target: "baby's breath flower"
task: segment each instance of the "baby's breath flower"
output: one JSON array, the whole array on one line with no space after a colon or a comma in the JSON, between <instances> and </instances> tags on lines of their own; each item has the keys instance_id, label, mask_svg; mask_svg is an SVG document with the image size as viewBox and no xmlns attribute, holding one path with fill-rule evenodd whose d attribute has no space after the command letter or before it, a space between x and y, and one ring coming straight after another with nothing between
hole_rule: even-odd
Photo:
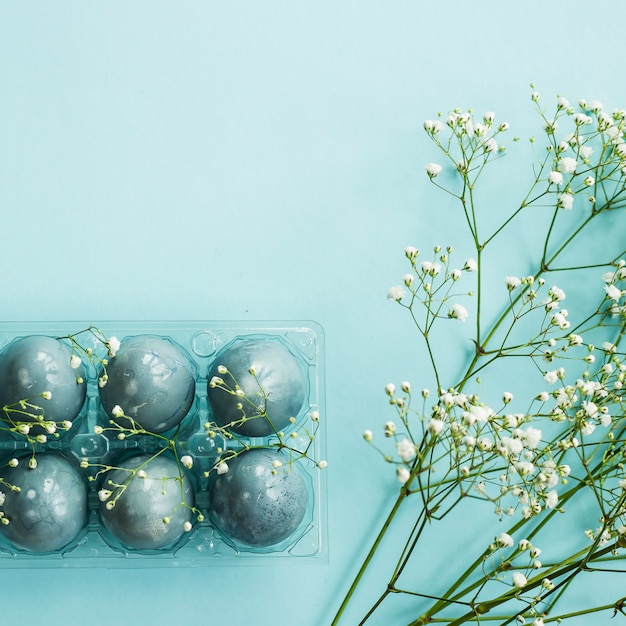
<instances>
[{"instance_id":1,"label":"baby's breath flower","mask_svg":"<svg viewBox=\"0 0 626 626\"><path fill-rule=\"evenodd\" d=\"M562 185L563 183L563 176L561 172L555 171L551 171L548 175L548 180L550 184L558 185Z\"/></svg>"},{"instance_id":2,"label":"baby's breath flower","mask_svg":"<svg viewBox=\"0 0 626 626\"><path fill-rule=\"evenodd\" d=\"M521 279L515 276L506 276L505 281L508 290L511 291L521 284Z\"/></svg>"},{"instance_id":3,"label":"baby's breath flower","mask_svg":"<svg viewBox=\"0 0 626 626\"><path fill-rule=\"evenodd\" d=\"M78 355L74 354L73 353L70 359L70 365L72 369L76 369L80 367L82 363L81 359Z\"/></svg>"},{"instance_id":4,"label":"baby's breath flower","mask_svg":"<svg viewBox=\"0 0 626 626\"><path fill-rule=\"evenodd\" d=\"M222 475L228 472L229 468L226 462L222 461L217 464L215 468L218 475Z\"/></svg>"},{"instance_id":5,"label":"baby's breath flower","mask_svg":"<svg viewBox=\"0 0 626 626\"><path fill-rule=\"evenodd\" d=\"M557 195L557 203L559 207L565 210L572 210L574 198L572 194L568 193L562 193Z\"/></svg>"},{"instance_id":6,"label":"baby's breath flower","mask_svg":"<svg viewBox=\"0 0 626 626\"><path fill-rule=\"evenodd\" d=\"M319 469L326 469L328 464L326 460L323 459L319 461L316 464Z\"/></svg>"},{"instance_id":7,"label":"baby's breath flower","mask_svg":"<svg viewBox=\"0 0 626 626\"><path fill-rule=\"evenodd\" d=\"M416 449L415 445L406 437L396 443L396 446L398 454L403 461L407 463L414 459L416 455Z\"/></svg>"},{"instance_id":8,"label":"baby's breath flower","mask_svg":"<svg viewBox=\"0 0 626 626\"><path fill-rule=\"evenodd\" d=\"M463 322L465 322L469 315L468 311L465 306L459 303L454 303L452 307L448 313L449 318L457 319Z\"/></svg>"},{"instance_id":9,"label":"baby's breath flower","mask_svg":"<svg viewBox=\"0 0 626 626\"><path fill-rule=\"evenodd\" d=\"M430 179L433 179L438 176L438 175L442 170L442 166L436 163L428 163L425 168L428 175Z\"/></svg>"},{"instance_id":10,"label":"baby's breath flower","mask_svg":"<svg viewBox=\"0 0 626 626\"><path fill-rule=\"evenodd\" d=\"M370 430L368 429L363 432L363 438L366 440L364 441L371 442L373 439L373 432Z\"/></svg>"},{"instance_id":11,"label":"baby's breath flower","mask_svg":"<svg viewBox=\"0 0 626 626\"><path fill-rule=\"evenodd\" d=\"M527 585L527 578L520 572L514 572L512 576L512 581L514 586L521 589Z\"/></svg>"},{"instance_id":12,"label":"baby's breath flower","mask_svg":"<svg viewBox=\"0 0 626 626\"><path fill-rule=\"evenodd\" d=\"M112 415L117 418L122 417L124 416L124 412L122 408L118 405L115 405L111 411Z\"/></svg>"},{"instance_id":13,"label":"baby's breath flower","mask_svg":"<svg viewBox=\"0 0 626 626\"><path fill-rule=\"evenodd\" d=\"M604 289L608 298L616 302L620 300L622 293L619 288L612 284L608 284L604 286Z\"/></svg>"},{"instance_id":14,"label":"baby's breath flower","mask_svg":"<svg viewBox=\"0 0 626 626\"><path fill-rule=\"evenodd\" d=\"M191 469L193 466L193 462L194 464L193 458L189 455L183 455L180 459L182 465L188 469Z\"/></svg>"},{"instance_id":15,"label":"baby's breath flower","mask_svg":"<svg viewBox=\"0 0 626 626\"><path fill-rule=\"evenodd\" d=\"M396 469L396 475L397 479L401 484L405 484L409 479L410 477L410 473L408 469L404 466L398 466Z\"/></svg>"},{"instance_id":16,"label":"baby's breath flower","mask_svg":"<svg viewBox=\"0 0 626 626\"><path fill-rule=\"evenodd\" d=\"M52 396L52 393L49 391L43 391L41 395L43 399L48 400L50 400Z\"/></svg>"},{"instance_id":17,"label":"baby's breath flower","mask_svg":"<svg viewBox=\"0 0 626 626\"><path fill-rule=\"evenodd\" d=\"M476 260L475 259L470 257L466 260L464 265L464 269L469 272L474 272L478 269Z\"/></svg>"},{"instance_id":18,"label":"baby's breath flower","mask_svg":"<svg viewBox=\"0 0 626 626\"><path fill-rule=\"evenodd\" d=\"M388 289L387 298L394 301L400 301L406 295L406 291L403 287L398 285L399 286L393 286Z\"/></svg>"},{"instance_id":19,"label":"baby's breath flower","mask_svg":"<svg viewBox=\"0 0 626 626\"><path fill-rule=\"evenodd\" d=\"M114 336L111 336L106 343L108 351L110 357L115 357L120 348L121 344L118 338Z\"/></svg>"}]
</instances>

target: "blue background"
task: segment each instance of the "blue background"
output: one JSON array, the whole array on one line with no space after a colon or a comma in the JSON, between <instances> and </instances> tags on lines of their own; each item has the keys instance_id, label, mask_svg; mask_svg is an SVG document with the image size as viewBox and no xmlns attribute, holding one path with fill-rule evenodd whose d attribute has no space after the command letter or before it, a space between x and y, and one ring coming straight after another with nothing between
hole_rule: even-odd
<instances>
[{"instance_id":1,"label":"blue background","mask_svg":"<svg viewBox=\"0 0 626 626\"><path fill-rule=\"evenodd\" d=\"M379 429L391 416L383 390L385 383L410 379L418 386L423 364L408 319L386 299L386 291L405 273L404 246L459 243L461 225L444 212L422 169L435 155L422 130L422 121L457 106L494 111L523 134L535 123L527 85L533 80L544 97L601 99L608 109L626 106L623 73L626 43L615 27L626 19L626 5L613 2L506 2L332 1L57 1L0 2L0 288L4 320L286 320L313 319L325 328L326 374L328 561L234 567L1 571L2 624L24 619L30 624L197 623L327 625L397 489L394 475L361 440L363 428ZM522 240L510 260L524 259ZM439 563L430 561L427 576L439 570Z\"/></svg>"}]
</instances>

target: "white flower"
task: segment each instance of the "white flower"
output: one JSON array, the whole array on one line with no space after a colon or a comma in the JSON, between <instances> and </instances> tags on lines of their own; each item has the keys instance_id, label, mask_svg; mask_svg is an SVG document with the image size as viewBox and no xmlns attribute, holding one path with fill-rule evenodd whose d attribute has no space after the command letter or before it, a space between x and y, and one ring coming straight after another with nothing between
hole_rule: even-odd
<instances>
[{"instance_id":1,"label":"white flower","mask_svg":"<svg viewBox=\"0 0 626 626\"><path fill-rule=\"evenodd\" d=\"M501 442L505 450L508 455L515 455L520 453L523 449L523 444L521 440L517 438L507 437L509 436L504 436L501 438Z\"/></svg>"},{"instance_id":2,"label":"white flower","mask_svg":"<svg viewBox=\"0 0 626 626\"><path fill-rule=\"evenodd\" d=\"M107 489L101 489L98 493L98 497L100 501L105 502L112 495L112 491L111 491Z\"/></svg>"},{"instance_id":3,"label":"white flower","mask_svg":"<svg viewBox=\"0 0 626 626\"><path fill-rule=\"evenodd\" d=\"M366 440L364 441L371 442L373 439L373 432L370 430L368 429L363 432L363 438Z\"/></svg>"},{"instance_id":4,"label":"white flower","mask_svg":"<svg viewBox=\"0 0 626 626\"><path fill-rule=\"evenodd\" d=\"M192 526L191 522L187 521L185 521L185 522L183 525L183 530L186 532L190 532L192 528Z\"/></svg>"},{"instance_id":5,"label":"white flower","mask_svg":"<svg viewBox=\"0 0 626 626\"><path fill-rule=\"evenodd\" d=\"M513 585L516 587L521 589L521 588L525 587L527 583L527 579L522 573L518 572L514 572L512 576Z\"/></svg>"},{"instance_id":6,"label":"white flower","mask_svg":"<svg viewBox=\"0 0 626 626\"><path fill-rule=\"evenodd\" d=\"M604 286L607 297L617 302L618 302L621 297L621 290L613 284L608 284Z\"/></svg>"},{"instance_id":7,"label":"white flower","mask_svg":"<svg viewBox=\"0 0 626 626\"><path fill-rule=\"evenodd\" d=\"M464 265L464 269L467 271L472 272L477 271L477 263L475 259L470 257L466 261Z\"/></svg>"},{"instance_id":8,"label":"white flower","mask_svg":"<svg viewBox=\"0 0 626 626\"><path fill-rule=\"evenodd\" d=\"M323 459L316 463L316 466L320 469L326 469L328 465L327 461Z\"/></svg>"},{"instance_id":9,"label":"white flower","mask_svg":"<svg viewBox=\"0 0 626 626\"><path fill-rule=\"evenodd\" d=\"M458 303L454 303L452 307L448 314L449 318L459 319L461 321L465 322L469 314L467 309L462 305Z\"/></svg>"},{"instance_id":10,"label":"white flower","mask_svg":"<svg viewBox=\"0 0 626 626\"><path fill-rule=\"evenodd\" d=\"M544 626L544 620L540 617L538 617L534 619L532 623L532 626Z\"/></svg>"},{"instance_id":11,"label":"white flower","mask_svg":"<svg viewBox=\"0 0 626 626\"><path fill-rule=\"evenodd\" d=\"M502 547L511 547L514 545L514 541L512 537L507 533L506 532L502 532L499 536L497 540L498 544Z\"/></svg>"},{"instance_id":12,"label":"white flower","mask_svg":"<svg viewBox=\"0 0 626 626\"><path fill-rule=\"evenodd\" d=\"M521 284L521 280L518 277L514 276L506 276L505 278L505 282L508 290L511 291Z\"/></svg>"},{"instance_id":13,"label":"white flower","mask_svg":"<svg viewBox=\"0 0 626 626\"><path fill-rule=\"evenodd\" d=\"M443 129L443 125L441 121L437 120L426 120L423 125L425 130L430 134L436 134Z\"/></svg>"},{"instance_id":14,"label":"white flower","mask_svg":"<svg viewBox=\"0 0 626 626\"><path fill-rule=\"evenodd\" d=\"M51 392L49 391L44 391L41 395L43 399L48 400L50 400L52 396Z\"/></svg>"},{"instance_id":15,"label":"white flower","mask_svg":"<svg viewBox=\"0 0 626 626\"><path fill-rule=\"evenodd\" d=\"M558 97L557 101L557 105L559 109L563 110L569 108L570 104L568 100L566 98L562 97Z\"/></svg>"},{"instance_id":16,"label":"white flower","mask_svg":"<svg viewBox=\"0 0 626 626\"><path fill-rule=\"evenodd\" d=\"M594 402L590 401L583 401L582 403L582 407L584 411L588 417L592 417L596 415L598 411L598 407L597 406Z\"/></svg>"},{"instance_id":17,"label":"white flower","mask_svg":"<svg viewBox=\"0 0 626 626\"><path fill-rule=\"evenodd\" d=\"M435 276L439 274L441 270L441 264L434 262L425 261L421 263L422 272L431 276Z\"/></svg>"},{"instance_id":18,"label":"white flower","mask_svg":"<svg viewBox=\"0 0 626 626\"><path fill-rule=\"evenodd\" d=\"M531 426L522 431L524 440L528 448L533 449L537 448L541 441L542 435L542 430L538 429Z\"/></svg>"},{"instance_id":19,"label":"white flower","mask_svg":"<svg viewBox=\"0 0 626 626\"><path fill-rule=\"evenodd\" d=\"M401 484L405 484L409 479L410 477L410 473L408 469L406 467L402 466L398 466L396 470L396 473L397 479Z\"/></svg>"},{"instance_id":20,"label":"white flower","mask_svg":"<svg viewBox=\"0 0 626 626\"><path fill-rule=\"evenodd\" d=\"M583 113L578 113L573 116L573 118L575 123L579 126L591 124L593 121L591 117Z\"/></svg>"},{"instance_id":21,"label":"white flower","mask_svg":"<svg viewBox=\"0 0 626 626\"><path fill-rule=\"evenodd\" d=\"M571 210L573 205L574 198L572 194L566 193L562 193L557 195L557 205L565 210Z\"/></svg>"},{"instance_id":22,"label":"white flower","mask_svg":"<svg viewBox=\"0 0 626 626\"><path fill-rule=\"evenodd\" d=\"M416 450L415 445L406 437L396 443L396 446L399 456L406 464L416 457Z\"/></svg>"},{"instance_id":23,"label":"white flower","mask_svg":"<svg viewBox=\"0 0 626 626\"><path fill-rule=\"evenodd\" d=\"M394 286L389 289L387 295L388 299L396 301L399 301L407 294L402 286Z\"/></svg>"},{"instance_id":24,"label":"white flower","mask_svg":"<svg viewBox=\"0 0 626 626\"><path fill-rule=\"evenodd\" d=\"M218 475L222 475L228 472L229 469L227 464L223 461L219 463L218 463L216 467L215 468Z\"/></svg>"},{"instance_id":25,"label":"white flower","mask_svg":"<svg viewBox=\"0 0 626 626\"><path fill-rule=\"evenodd\" d=\"M81 358L77 355L73 353L70 359L70 368L75 369L79 368L82 362Z\"/></svg>"},{"instance_id":26,"label":"white flower","mask_svg":"<svg viewBox=\"0 0 626 626\"><path fill-rule=\"evenodd\" d=\"M546 494L545 501L545 506L550 509L553 509L558 503L558 495L556 491L552 490Z\"/></svg>"},{"instance_id":27,"label":"white flower","mask_svg":"<svg viewBox=\"0 0 626 626\"><path fill-rule=\"evenodd\" d=\"M111 412L114 417L119 417L117 418L124 416L124 412L123 410L119 405L115 405L112 410Z\"/></svg>"},{"instance_id":28,"label":"white flower","mask_svg":"<svg viewBox=\"0 0 626 626\"><path fill-rule=\"evenodd\" d=\"M553 301L561 301L565 299L566 299L566 295L564 291L558 287L557 286L553 286L549 289L548 293Z\"/></svg>"},{"instance_id":29,"label":"white flower","mask_svg":"<svg viewBox=\"0 0 626 626\"><path fill-rule=\"evenodd\" d=\"M498 149L498 145L494 138L493 137L489 138L488 138L483 141L483 145L485 152L496 152Z\"/></svg>"},{"instance_id":30,"label":"white flower","mask_svg":"<svg viewBox=\"0 0 626 626\"><path fill-rule=\"evenodd\" d=\"M433 418L428 422L427 426L427 430L434 435L438 435L443 430L444 426L444 421L442 420Z\"/></svg>"},{"instance_id":31,"label":"white flower","mask_svg":"<svg viewBox=\"0 0 626 626\"><path fill-rule=\"evenodd\" d=\"M563 157L558 160L558 170L563 173L568 174L574 173L576 171L577 163L576 159L572 157Z\"/></svg>"},{"instance_id":32,"label":"white flower","mask_svg":"<svg viewBox=\"0 0 626 626\"><path fill-rule=\"evenodd\" d=\"M548 175L548 180L550 184L560 185L563 184L563 174L557 171L551 171Z\"/></svg>"},{"instance_id":33,"label":"white flower","mask_svg":"<svg viewBox=\"0 0 626 626\"><path fill-rule=\"evenodd\" d=\"M182 465L188 469L191 469L193 466L193 458L189 455L185 455L180 458Z\"/></svg>"},{"instance_id":34,"label":"white flower","mask_svg":"<svg viewBox=\"0 0 626 626\"><path fill-rule=\"evenodd\" d=\"M477 422L481 423L485 423L494 415L494 411L490 407L483 405L476 405L469 408L468 414L470 418L471 423ZM464 413L464 419L466 416Z\"/></svg>"},{"instance_id":35,"label":"white flower","mask_svg":"<svg viewBox=\"0 0 626 626\"><path fill-rule=\"evenodd\" d=\"M118 338L114 336L111 336L106 343L108 350L109 356L114 357L117 353L119 349L121 344Z\"/></svg>"},{"instance_id":36,"label":"white flower","mask_svg":"<svg viewBox=\"0 0 626 626\"><path fill-rule=\"evenodd\" d=\"M587 162L591 156L593 152L593 148L590 146L581 146L579 149L579 154L582 159Z\"/></svg>"},{"instance_id":37,"label":"white flower","mask_svg":"<svg viewBox=\"0 0 626 626\"><path fill-rule=\"evenodd\" d=\"M433 179L434 178L441 172L442 168L439 164L430 162L432 163L427 164L425 168L429 178Z\"/></svg>"},{"instance_id":38,"label":"white flower","mask_svg":"<svg viewBox=\"0 0 626 626\"><path fill-rule=\"evenodd\" d=\"M553 384L557 382L558 378L557 372L558 371L555 370L551 371L547 371L544 375L544 380L549 384Z\"/></svg>"}]
</instances>

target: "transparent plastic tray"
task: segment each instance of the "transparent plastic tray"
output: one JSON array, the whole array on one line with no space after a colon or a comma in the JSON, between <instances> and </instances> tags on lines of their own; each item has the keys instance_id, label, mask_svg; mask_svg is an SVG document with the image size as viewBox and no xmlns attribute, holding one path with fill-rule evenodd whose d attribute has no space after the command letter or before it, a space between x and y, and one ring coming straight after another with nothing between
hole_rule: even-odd
<instances>
[{"instance_id":1,"label":"transparent plastic tray","mask_svg":"<svg viewBox=\"0 0 626 626\"><path fill-rule=\"evenodd\" d=\"M146 550L129 548L107 532L100 515L99 481L87 479L97 462L136 452L153 452L162 444L151 436L133 436L121 440L107 432L97 434L93 429L108 420L101 402L97 368L92 365L86 367L86 402L68 433L36 445L35 457L46 452L60 454L80 469L88 489L88 522L76 539L62 549L44 553L18 548L0 533L0 567L90 567L197 566L266 563L268 559L287 562L294 558L304 561L327 559L325 516L325 473L309 459L325 459L324 364L323 331L317 323L309 321L270 322L184 321L76 321L72 322L0 322L0 352L16 339L32 335L63 337L93 326L107 336L115 336L120 340L145 335L168 339L183 350L190 359L195 370L195 394L191 409L180 425L176 440L178 456L186 454L193 458L193 465L187 472L192 481L196 507L201 511L203 519L199 521L175 543L165 548ZM240 445L217 437L208 438L205 424L213 419L207 393L210 370L221 350L233 341L268 338L281 342L296 358L302 367L307 383L307 395L301 411L292 425L295 443L309 431L309 415L319 413L315 435L306 458L293 462L304 477L307 491L307 504L303 520L290 536L273 546L248 546L234 541L216 527L211 517L209 498L210 481L215 479L215 472L207 473L219 460L219 448L232 449ZM0 465L5 466L8 459L32 453L32 446L13 433L0 434ZM239 437L251 447L270 447L276 444L276 436ZM103 346L93 338L93 351L102 353ZM79 466L86 458L91 467ZM89 334L81 337L89 346Z\"/></svg>"}]
</instances>

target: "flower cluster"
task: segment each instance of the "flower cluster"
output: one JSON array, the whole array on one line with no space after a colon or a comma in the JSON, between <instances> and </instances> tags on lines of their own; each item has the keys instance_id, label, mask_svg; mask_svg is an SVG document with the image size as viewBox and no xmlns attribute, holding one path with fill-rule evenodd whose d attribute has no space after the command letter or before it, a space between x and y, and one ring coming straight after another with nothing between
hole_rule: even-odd
<instances>
[{"instance_id":1,"label":"flower cluster","mask_svg":"<svg viewBox=\"0 0 626 626\"><path fill-rule=\"evenodd\" d=\"M332 623L338 623L388 530L403 522L396 516L405 501L417 499L420 512L413 519L390 580L361 623L373 616L385 599L404 594L416 601L414 626L439 621L451 624L482 623L481 616L504 623L543 625L548 613L551 621L565 619L564 598L572 577L609 559L623 559L626 542L626 480L624 476L626 355L623 345L626 326L626 251L608 237L602 248L586 245L583 238L595 226L623 233L623 210L626 206L626 111L606 112L599 101L579 101L576 107L560 96L550 114L542 107L540 94L532 87L531 98L541 121L543 141L530 137L535 157L529 191L494 228L479 210L477 187L505 150L503 139L510 126L489 112L481 116L459 109L423 125L444 160L426 164L427 180L458 200L467 230L472 256L462 262L452 263L453 246L434 246L434 256L425 260L413 245L404 250L411 269L386 295L408 312L421 337L435 387L414 393L409 382L387 384L384 391L397 416L383 425L381 441L373 429L364 430L363 437L393 469L400 486L396 501ZM427 578L417 584L403 574L428 532L436 532L436 521L461 512L470 501L488 505L500 528L487 548L470 557L443 591L430 591ZM497 283L487 283L485 268L493 275L492 241L509 236L506 246L517 245L516 219L534 209L539 255L521 276L508 270L500 257L496 264L503 269ZM547 544L548 559L544 564L536 544L555 523L565 526L581 500L591 512L586 532L589 544L581 550L582 533L563 547ZM458 328L475 349L451 355L449 346L443 352L432 329L446 319L476 322ZM443 362L465 361L459 377L445 384ZM579 614L622 609L623 599L587 608ZM587 284L586 298L567 299L570 284ZM499 296L502 312L487 318L483 310ZM504 382L503 368L513 364L523 373ZM484 531L491 527L486 515Z\"/></svg>"},{"instance_id":2,"label":"flower cluster","mask_svg":"<svg viewBox=\"0 0 626 626\"><path fill-rule=\"evenodd\" d=\"M307 459L320 469L325 469L328 462L324 459L314 459L313 454L313 444L319 428L320 415L317 410L310 411L309 417L312 427L297 428L295 416L290 416L288 422L288 432L277 428L268 414L267 407L268 394L260 380L254 367L250 367L248 372L257 385L254 393L247 393L232 372L225 365L218 365L217 369L218 375L213 376L209 382L209 388L219 390L236 400L235 407L238 417L220 425L215 421L207 421L204 425L208 438L213 441L217 441L216 450L220 456L213 466L204 473L206 478L213 471L220 475L228 472L229 462L240 454L255 447L267 447L268 444L254 445L246 434L246 425L259 420L265 425L273 440L270 444L272 448L286 452L288 461L283 470L289 471L293 463ZM276 459L272 472L275 474L283 464Z\"/></svg>"}]
</instances>

